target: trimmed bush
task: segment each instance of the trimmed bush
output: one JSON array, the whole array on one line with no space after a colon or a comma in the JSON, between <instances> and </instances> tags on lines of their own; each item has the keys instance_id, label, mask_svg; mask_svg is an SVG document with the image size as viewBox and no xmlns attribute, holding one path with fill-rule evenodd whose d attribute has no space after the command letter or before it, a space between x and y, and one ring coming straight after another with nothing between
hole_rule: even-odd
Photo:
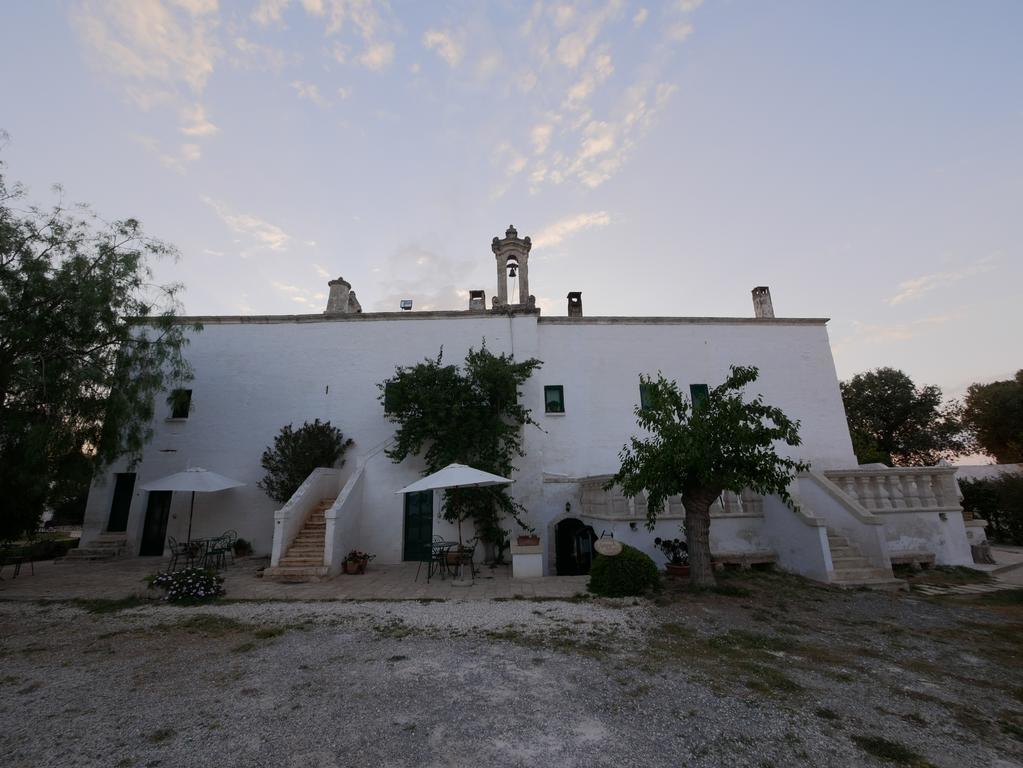
<instances>
[{"instance_id":1,"label":"trimmed bush","mask_svg":"<svg viewBox=\"0 0 1023 768\"><path fill-rule=\"evenodd\" d=\"M657 589L660 585L660 572L653 560L641 551L624 544L620 555L610 557L598 555L594 561L590 573L589 590L596 594L608 597L617 597L638 596L650 589Z\"/></svg>"}]
</instances>

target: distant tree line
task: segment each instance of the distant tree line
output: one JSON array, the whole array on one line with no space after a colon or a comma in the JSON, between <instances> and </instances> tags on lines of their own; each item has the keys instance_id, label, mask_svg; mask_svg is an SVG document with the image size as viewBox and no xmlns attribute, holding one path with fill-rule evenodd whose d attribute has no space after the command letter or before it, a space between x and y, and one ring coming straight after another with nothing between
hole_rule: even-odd
<instances>
[{"instance_id":1,"label":"distant tree line","mask_svg":"<svg viewBox=\"0 0 1023 768\"><path fill-rule=\"evenodd\" d=\"M880 463L890 466L925 466L966 453L981 452L993 457L998 463L1023 463L1023 370L1018 371L1013 379L971 385L962 401L944 401L941 389L934 385L918 386L901 370L885 367L854 376L840 385L854 450L859 464Z\"/></svg>"}]
</instances>

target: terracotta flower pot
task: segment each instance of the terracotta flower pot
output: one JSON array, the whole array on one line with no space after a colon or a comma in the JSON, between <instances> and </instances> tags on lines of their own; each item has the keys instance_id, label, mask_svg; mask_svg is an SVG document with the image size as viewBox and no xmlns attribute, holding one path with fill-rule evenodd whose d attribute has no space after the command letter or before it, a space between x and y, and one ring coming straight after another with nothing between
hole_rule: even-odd
<instances>
[{"instance_id":1,"label":"terracotta flower pot","mask_svg":"<svg viewBox=\"0 0 1023 768\"><path fill-rule=\"evenodd\" d=\"M347 560L343 562L343 573L354 575L364 573L366 568L366 560Z\"/></svg>"},{"instance_id":2,"label":"terracotta flower pot","mask_svg":"<svg viewBox=\"0 0 1023 768\"><path fill-rule=\"evenodd\" d=\"M676 578L688 578L690 573L690 565L677 565L669 563L665 567L668 576Z\"/></svg>"},{"instance_id":3,"label":"terracotta flower pot","mask_svg":"<svg viewBox=\"0 0 1023 768\"><path fill-rule=\"evenodd\" d=\"M539 545L539 535L520 535L517 539L517 544L520 546L534 546Z\"/></svg>"}]
</instances>

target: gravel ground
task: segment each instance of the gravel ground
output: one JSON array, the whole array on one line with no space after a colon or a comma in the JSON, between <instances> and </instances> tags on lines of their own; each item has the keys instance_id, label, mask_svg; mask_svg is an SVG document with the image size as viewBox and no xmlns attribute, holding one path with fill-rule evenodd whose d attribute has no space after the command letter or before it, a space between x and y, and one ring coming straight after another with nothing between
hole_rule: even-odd
<instances>
[{"instance_id":1,"label":"gravel ground","mask_svg":"<svg viewBox=\"0 0 1023 768\"><path fill-rule=\"evenodd\" d=\"M1023 608L982 606L979 601L842 591L818 587L793 577L765 574L728 578L729 594L668 593L652 601L318 602L314 603L241 602L196 608L148 606L109 611L112 605L0 601L0 764L7 766L276 766L323 768L355 766L796 766L1023 766L1023 665L1020 660Z\"/></svg>"}]
</instances>

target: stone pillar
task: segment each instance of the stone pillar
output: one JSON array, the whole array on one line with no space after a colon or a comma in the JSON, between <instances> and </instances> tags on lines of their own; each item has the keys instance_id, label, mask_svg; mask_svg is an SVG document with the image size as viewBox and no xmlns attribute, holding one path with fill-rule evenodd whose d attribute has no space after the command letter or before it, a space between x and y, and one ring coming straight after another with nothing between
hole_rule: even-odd
<instances>
[{"instance_id":1,"label":"stone pillar","mask_svg":"<svg viewBox=\"0 0 1023 768\"><path fill-rule=\"evenodd\" d=\"M344 280L342 276L336 279L328 282L329 294L325 313L347 313L349 310L349 300L351 292L351 284Z\"/></svg>"},{"instance_id":2,"label":"stone pillar","mask_svg":"<svg viewBox=\"0 0 1023 768\"><path fill-rule=\"evenodd\" d=\"M492 242L492 249L496 260L498 281L497 294L493 300L494 306L508 305L508 264L510 260L516 262L518 266L519 293L517 305L529 305L528 266L528 258L531 247L531 240L528 236L520 239L514 226L509 226L503 238L494 238Z\"/></svg>"},{"instance_id":3,"label":"stone pillar","mask_svg":"<svg viewBox=\"0 0 1023 768\"><path fill-rule=\"evenodd\" d=\"M761 286L753 289L752 294L755 316L758 318L775 318L773 304L768 286Z\"/></svg>"}]
</instances>

